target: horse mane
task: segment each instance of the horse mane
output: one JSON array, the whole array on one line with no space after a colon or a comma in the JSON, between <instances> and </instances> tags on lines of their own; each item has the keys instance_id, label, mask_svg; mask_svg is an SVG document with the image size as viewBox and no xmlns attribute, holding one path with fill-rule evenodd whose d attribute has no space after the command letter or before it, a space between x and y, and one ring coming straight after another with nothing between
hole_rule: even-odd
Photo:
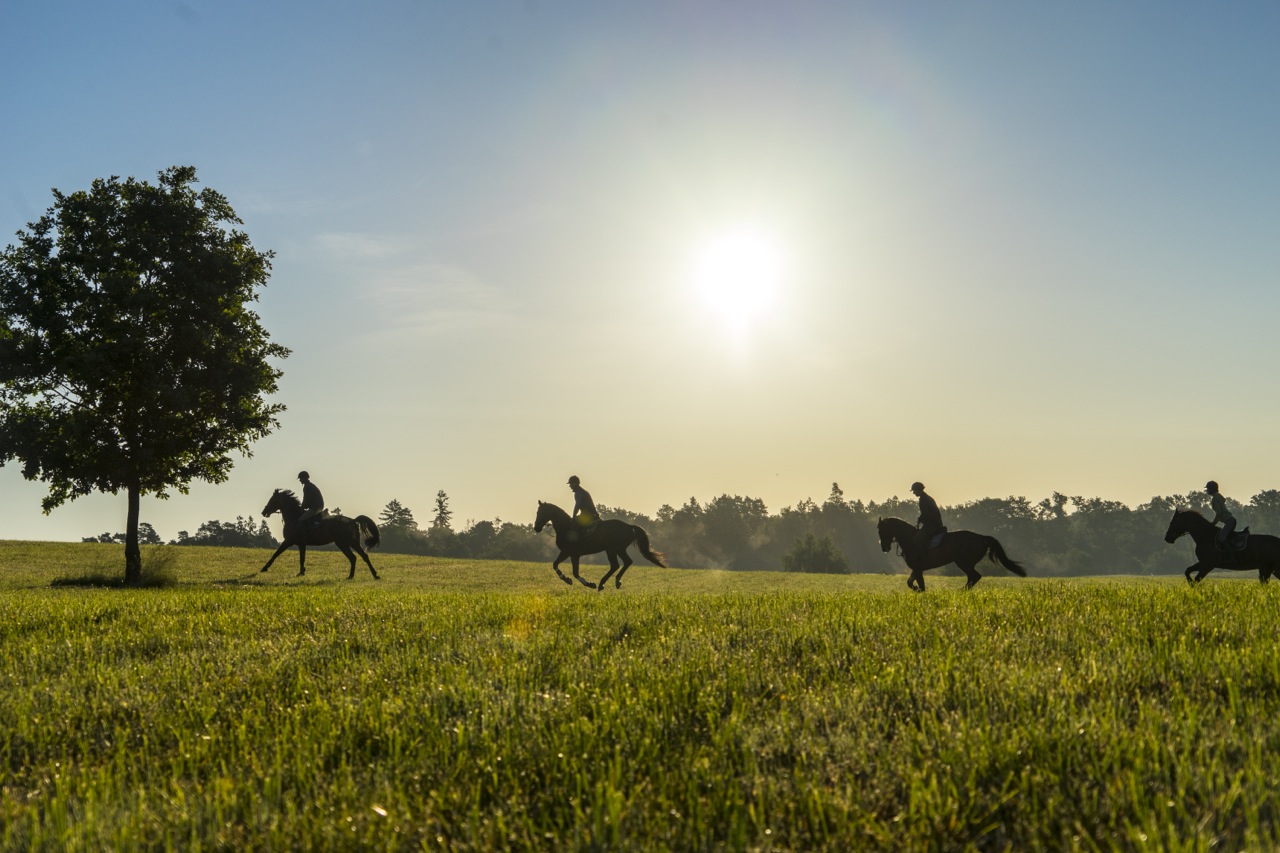
<instances>
[{"instance_id":1,"label":"horse mane","mask_svg":"<svg viewBox=\"0 0 1280 853\"><path fill-rule=\"evenodd\" d=\"M294 504L300 505L301 501L292 490L286 489L278 489L276 491L278 496Z\"/></svg>"}]
</instances>

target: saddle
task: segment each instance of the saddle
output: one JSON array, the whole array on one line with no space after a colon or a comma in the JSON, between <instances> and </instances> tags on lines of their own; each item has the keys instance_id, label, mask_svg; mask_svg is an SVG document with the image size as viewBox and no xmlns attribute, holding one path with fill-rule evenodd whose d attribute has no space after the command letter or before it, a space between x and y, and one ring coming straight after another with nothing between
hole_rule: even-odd
<instances>
[{"instance_id":1,"label":"saddle","mask_svg":"<svg viewBox=\"0 0 1280 853\"><path fill-rule=\"evenodd\" d=\"M1247 547L1250 534L1250 529L1247 527L1242 530L1233 532L1229 538L1225 548L1215 539L1215 544L1220 552L1233 553L1244 551Z\"/></svg>"},{"instance_id":2,"label":"saddle","mask_svg":"<svg viewBox=\"0 0 1280 853\"><path fill-rule=\"evenodd\" d=\"M947 533L947 529L944 525L941 530L922 542L921 543L925 549L930 549L939 547Z\"/></svg>"},{"instance_id":3,"label":"saddle","mask_svg":"<svg viewBox=\"0 0 1280 853\"><path fill-rule=\"evenodd\" d=\"M571 541L580 543L586 540L596 532L601 520L597 518L589 523L584 524L579 520L583 517L579 516L573 519L574 523L570 528L569 535Z\"/></svg>"},{"instance_id":4,"label":"saddle","mask_svg":"<svg viewBox=\"0 0 1280 853\"><path fill-rule=\"evenodd\" d=\"M306 529L313 529L332 516L326 508L315 516L307 520L306 525Z\"/></svg>"}]
</instances>

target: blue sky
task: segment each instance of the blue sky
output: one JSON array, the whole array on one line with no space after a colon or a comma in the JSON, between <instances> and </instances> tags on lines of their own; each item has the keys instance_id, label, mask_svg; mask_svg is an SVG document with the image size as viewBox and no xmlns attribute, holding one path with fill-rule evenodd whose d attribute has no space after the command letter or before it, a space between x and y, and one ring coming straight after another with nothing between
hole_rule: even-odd
<instances>
[{"instance_id":1,"label":"blue sky","mask_svg":"<svg viewBox=\"0 0 1280 853\"><path fill-rule=\"evenodd\" d=\"M1059 491L1137 503L1218 479L1233 498L1280 486L1279 405L1272 390L1280 301L1280 7L1274 4L666 2L628 3L14 2L0 10L0 242L51 205L50 187L70 192L111 174L151 179L165 166L190 163L236 207L257 247L277 252L259 310L274 339L293 349L277 399L288 407L279 430L238 463L230 481L163 502L144 498L142 515L168 539L209 519L253 514L304 466L343 511L375 515L394 497L426 521L437 489L448 492L456 519L531 521L538 499L569 503L566 476L576 472L600 502L643 512L724 493L760 496L773 511L841 485L848 497L883 500L922 478L941 503ZM91 497L41 516L42 486L0 469L0 538L67 539L124 528L123 497ZM707 249L742 234L739 264L718 272L718 300L701 298Z\"/></svg>"}]
</instances>

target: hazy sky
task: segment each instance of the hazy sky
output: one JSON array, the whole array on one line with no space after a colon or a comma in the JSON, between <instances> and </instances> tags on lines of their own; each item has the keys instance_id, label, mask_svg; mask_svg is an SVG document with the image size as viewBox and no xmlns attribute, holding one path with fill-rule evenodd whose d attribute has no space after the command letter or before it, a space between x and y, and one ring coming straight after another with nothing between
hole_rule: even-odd
<instances>
[{"instance_id":1,"label":"hazy sky","mask_svg":"<svg viewBox=\"0 0 1280 853\"><path fill-rule=\"evenodd\" d=\"M599 502L643 512L727 493L763 498L772 513L840 484L849 498L903 497L918 478L943 505L989 496L1079 494L1137 503L1216 480L1237 500L1280 484L1280 60L1280 5L1272 2L553 2L74 2L7 0L0 16L0 246L52 204L51 187L71 193L111 174L151 180L167 165L190 164L234 205L257 248L278 253L258 310L274 339L292 350L276 400L288 406L279 430L237 463L230 481L163 502L144 497L142 514L167 540L206 521L253 514L306 467L334 507L374 516L394 497L427 522L437 489L447 491L460 529L470 518L531 522L539 499L572 504L565 480L575 472ZM42 516L45 487L0 468L0 538L67 539L124 529L125 497L87 497Z\"/></svg>"}]
</instances>

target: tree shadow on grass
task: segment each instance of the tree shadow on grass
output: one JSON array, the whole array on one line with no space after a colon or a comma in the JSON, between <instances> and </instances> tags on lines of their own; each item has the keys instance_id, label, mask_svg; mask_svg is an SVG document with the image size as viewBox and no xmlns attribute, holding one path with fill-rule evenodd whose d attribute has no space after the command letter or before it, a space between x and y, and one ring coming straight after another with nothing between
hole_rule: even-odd
<instances>
[{"instance_id":1,"label":"tree shadow on grass","mask_svg":"<svg viewBox=\"0 0 1280 853\"><path fill-rule=\"evenodd\" d=\"M56 577L50 583L51 587L118 589L134 589L171 587L178 584L175 566L177 556L175 552L163 547L147 550L143 555L140 577L137 583L128 584L117 569L108 569L104 566L87 569L81 573Z\"/></svg>"}]
</instances>

